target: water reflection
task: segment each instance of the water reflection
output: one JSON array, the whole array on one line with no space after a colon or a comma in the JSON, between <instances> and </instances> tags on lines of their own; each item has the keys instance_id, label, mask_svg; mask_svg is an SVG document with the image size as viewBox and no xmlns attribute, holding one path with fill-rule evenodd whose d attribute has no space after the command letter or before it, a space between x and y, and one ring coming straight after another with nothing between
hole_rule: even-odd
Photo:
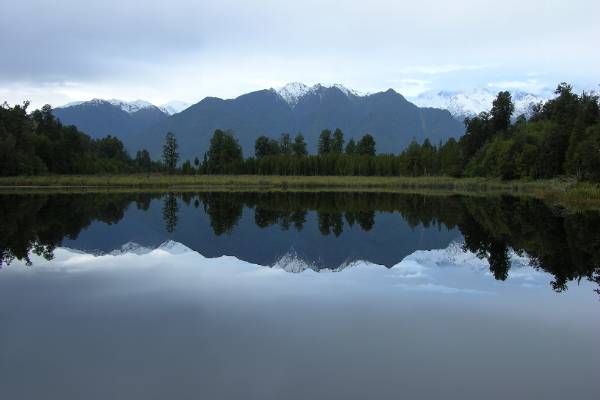
<instances>
[{"instance_id":1,"label":"water reflection","mask_svg":"<svg viewBox=\"0 0 600 400\"><path fill-rule=\"evenodd\" d=\"M355 260L365 260L391 266L418 249L445 248L450 242L462 236L463 248L488 261L490 271L497 280L507 280L511 266L511 251L527 256L533 266L553 275L552 288L557 291L565 290L569 281L586 279L600 284L600 215L596 212L566 213L531 198L497 197L431 196L385 193L343 193L287 192L266 193L204 192L194 193L26 194L0 195L0 266L18 259L30 263L30 253L51 259L55 248L61 245L106 251L131 240L154 246L173 238L208 256L233 255L262 265L272 263L293 248L315 265L330 267ZM120 229L108 231L104 227L116 224Z\"/></svg>"}]
</instances>

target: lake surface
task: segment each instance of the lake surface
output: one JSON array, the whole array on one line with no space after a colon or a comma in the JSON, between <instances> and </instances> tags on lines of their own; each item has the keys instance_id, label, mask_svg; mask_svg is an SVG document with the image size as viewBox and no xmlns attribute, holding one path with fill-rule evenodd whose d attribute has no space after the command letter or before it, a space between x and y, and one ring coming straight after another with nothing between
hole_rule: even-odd
<instances>
[{"instance_id":1,"label":"lake surface","mask_svg":"<svg viewBox=\"0 0 600 400\"><path fill-rule=\"evenodd\" d=\"M309 398L344 399L596 399L600 365L600 214L596 212L568 212L531 198L441 196L383 193L244 193L240 192L132 193L0 194L0 392L5 399L305 399Z\"/></svg>"}]
</instances>

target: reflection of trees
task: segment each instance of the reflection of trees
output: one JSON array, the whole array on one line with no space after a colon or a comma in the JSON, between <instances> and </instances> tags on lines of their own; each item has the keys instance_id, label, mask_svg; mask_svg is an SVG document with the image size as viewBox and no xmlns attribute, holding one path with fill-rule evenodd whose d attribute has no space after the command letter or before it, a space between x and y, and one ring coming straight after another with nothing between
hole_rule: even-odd
<instances>
[{"instance_id":1,"label":"reflection of trees","mask_svg":"<svg viewBox=\"0 0 600 400\"><path fill-rule=\"evenodd\" d=\"M30 251L47 259L52 259L54 249L59 246L64 238L76 239L82 229L88 226L95 220L111 224L115 223L122 219L126 208L133 202L141 209L146 209L152 196L141 194L66 194L40 195L0 195L0 266L11 263L14 259L23 260L30 265L29 255Z\"/></svg>"},{"instance_id":2,"label":"reflection of trees","mask_svg":"<svg viewBox=\"0 0 600 400\"><path fill-rule=\"evenodd\" d=\"M178 215L179 207L178 209L177 199L174 193L169 193L164 197L163 202L162 213L166 231L170 233L174 232L177 225L178 219ZM189 200L187 201L183 200L189 205Z\"/></svg>"},{"instance_id":3,"label":"reflection of trees","mask_svg":"<svg viewBox=\"0 0 600 400\"><path fill-rule=\"evenodd\" d=\"M306 210L317 211L318 230L324 235L332 234L338 236L343 232L345 219L347 229L356 225L367 232L375 226L375 211L399 212L410 226L458 228L464 236L464 248L487 260L490 265L490 271L497 280L506 280L511 267L510 250L529 255L531 265L554 275L553 288L558 291L566 289L568 281L583 278L600 282L600 233L596 231L600 223L600 215L594 212L563 215L536 199L509 197L489 197L433 196L380 193L305 193L279 192L275 193L261 193L211 194L210 198L222 208L238 210L233 215L241 216L242 207L254 208L256 225L262 228L274 225L287 229L292 222L297 230L303 229L306 219ZM215 233L225 230L230 231L237 222L237 218L227 220L220 218L216 224L211 214L212 225L220 227Z\"/></svg>"},{"instance_id":4,"label":"reflection of trees","mask_svg":"<svg viewBox=\"0 0 600 400\"><path fill-rule=\"evenodd\" d=\"M324 235L328 235L332 232L337 237L342 233L343 229L343 224L342 213L317 212L318 223L320 232Z\"/></svg>"},{"instance_id":5,"label":"reflection of trees","mask_svg":"<svg viewBox=\"0 0 600 400\"><path fill-rule=\"evenodd\" d=\"M399 212L411 227L458 228L464 236L464 248L489 261L491 273L499 280L506 280L511 266L509 256L511 250L528 255L532 265L553 275L552 287L558 291L565 290L570 281L584 278L600 284L600 214L596 212L583 212L572 214L560 212L535 199L508 197L450 197L379 193L298 193L288 192L266 193L208 193L167 194L163 199L162 213L167 231L172 232L177 224L179 207L194 207L208 215L213 232L217 235L232 232L242 215L244 207L254 210L254 222L260 227L278 226L282 229L304 230L308 211L315 211L319 230L322 234L340 236L344 229L372 230L375 225L375 211ZM63 238L76 239L80 231L96 220L111 224L121 220L128 206L134 202L140 210L148 210L152 199L161 195L131 194L116 194L0 195L0 266L18 258L29 264L28 254L33 253L50 259Z\"/></svg>"},{"instance_id":6,"label":"reflection of trees","mask_svg":"<svg viewBox=\"0 0 600 400\"><path fill-rule=\"evenodd\" d=\"M237 194L229 193L203 193L198 195L204 206L204 211L208 214L213 232L217 235L221 235L225 233L230 233L237 224L242 215L244 204Z\"/></svg>"}]
</instances>

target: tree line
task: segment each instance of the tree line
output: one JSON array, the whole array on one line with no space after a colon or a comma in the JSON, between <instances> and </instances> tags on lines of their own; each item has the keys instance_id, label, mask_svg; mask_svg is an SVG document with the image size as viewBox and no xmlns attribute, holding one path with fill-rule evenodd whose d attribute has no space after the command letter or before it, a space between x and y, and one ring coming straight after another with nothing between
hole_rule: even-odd
<instances>
[{"instance_id":1,"label":"tree line","mask_svg":"<svg viewBox=\"0 0 600 400\"><path fill-rule=\"evenodd\" d=\"M398 154L377 153L375 139L368 133L357 141L350 139L346 144L343 131L322 130L319 138L317 155L309 155L303 135L299 132L293 139L285 132L278 140L262 135L256 139L254 156L244 159L241 148L232 132L216 130L202 162L195 158L195 169L189 161L184 162L181 172L191 174L325 175L366 176L424 176L441 175L457 177L493 177L503 179L544 179L568 174L584 180L600 181L600 116L599 97L593 93L575 94L571 85L562 82L555 90L556 98L535 105L529 118L524 115L514 116L514 104L508 91L499 92L489 111L465 119L465 134L458 140L451 138L444 143L432 144L428 138L421 143L414 139L407 148ZM165 153L165 160L170 159Z\"/></svg>"},{"instance_id":2,"label":"tree line","mask_svg":"<svg viewBox=\"0 0 600 400\"><path fill-rule=\"evenodd\" d=\"M14 175L65 174L122 173L165 170L162 163L151 160L148 150L139 150L134 158L130 157L123 144L118 138L109 135L99 139L93 139L73 126L65 126L53 116L51 107L47 105L30 113L26 112L30 103L10 107L5 103L0 106L0 175Z\"/></svg>"},{"instance_id":3,"label":"tree line","mask_svg":"<svg viewBox=\"0 0 600 400\"><path fill-rule=\"evenodd\" d=\"M199 157L181 162L175 135L167 132L161 161L152 160L147 150L139 150L134 158L130 157L119 139L111 136L95 140L71 126L64 126L54 117L50 106L28 113L28 103L9 107L6 103L0 107L0 175L16 175L94 173L166 172L188 174L322 175L369 176L424 176L441 175L457 177L494 177L504 179L543 179L568 174L583 180L600 181L600 109L598 96L593 93L576 94L570 85L561 82L555 91L556 97L535 106L529 119L522 115L514 117L514 104L508 91L499 92L489 111L465 119L465 134L457 140L452 138L443 143L432 143L426 138L422 141L413 140L408 147L398 154L389 154L384 151L377 152L375 139L369 133L357 140L350 138L347 142L342 131L325 129L320 134L316 154L309 154L304 137L300 132L293 137L284 132L277 139L262 135L255 140L254 156L246 158L233 132L216 129L211 139L208 151Z\"/></svg>"}]
</instances>

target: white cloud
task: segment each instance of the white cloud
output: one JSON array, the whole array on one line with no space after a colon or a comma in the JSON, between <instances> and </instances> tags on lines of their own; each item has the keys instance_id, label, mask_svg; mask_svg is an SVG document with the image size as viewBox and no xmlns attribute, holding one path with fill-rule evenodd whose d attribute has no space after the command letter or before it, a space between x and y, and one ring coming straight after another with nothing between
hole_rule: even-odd
<instances>
[{"instance_id":1,"label":"white cloud","mask_svg":"<svg viewBox=\"0 0 600 400\"><path fill-rule=\"evenodd\" d=\"M547 85L544 84L535 79L529 79L527 80L512 80L504 81L490 82L487 86L492 88L507 89L516 89L530 92L534 93L538 93L548 88Z\"/></svg>"},{"instance_id":2,"label":"white cloud","mask_svg":"<svg viewBox=\"0 0 600 400\"><path fill-rule=\"evenodd\" d=\"M56 105L92 97L144 98L155 103L176 99L192 102L207 96L233 97L248 91L300 81L310 85L319 82L338 82L360 91L380 91L392 86L414 92L418 90L410 81L426 81L432 89L457 89L504 82L515 83L534 78L548 86L565 80L585 87L600 82L600 52L594 51L600 31L596 16L600 14L600 3L584 0L540 2L531 0L463 0L459 1L425 0L415 3L386 0L358 1L309 0L298 3L265 0L257 3L238 0L212 2L148 0L141 8L138 1L108 0L101 2L31 0L4 5L0 14L0 37L11 39L0 41L0 54L4 55L0 68L0 95L14 103L29 97L36 106L47 102ZM405 85L395 86L393 80L404 80ZM534 70L539 76L527 77Z\"/></svg>"}]
</instances>

